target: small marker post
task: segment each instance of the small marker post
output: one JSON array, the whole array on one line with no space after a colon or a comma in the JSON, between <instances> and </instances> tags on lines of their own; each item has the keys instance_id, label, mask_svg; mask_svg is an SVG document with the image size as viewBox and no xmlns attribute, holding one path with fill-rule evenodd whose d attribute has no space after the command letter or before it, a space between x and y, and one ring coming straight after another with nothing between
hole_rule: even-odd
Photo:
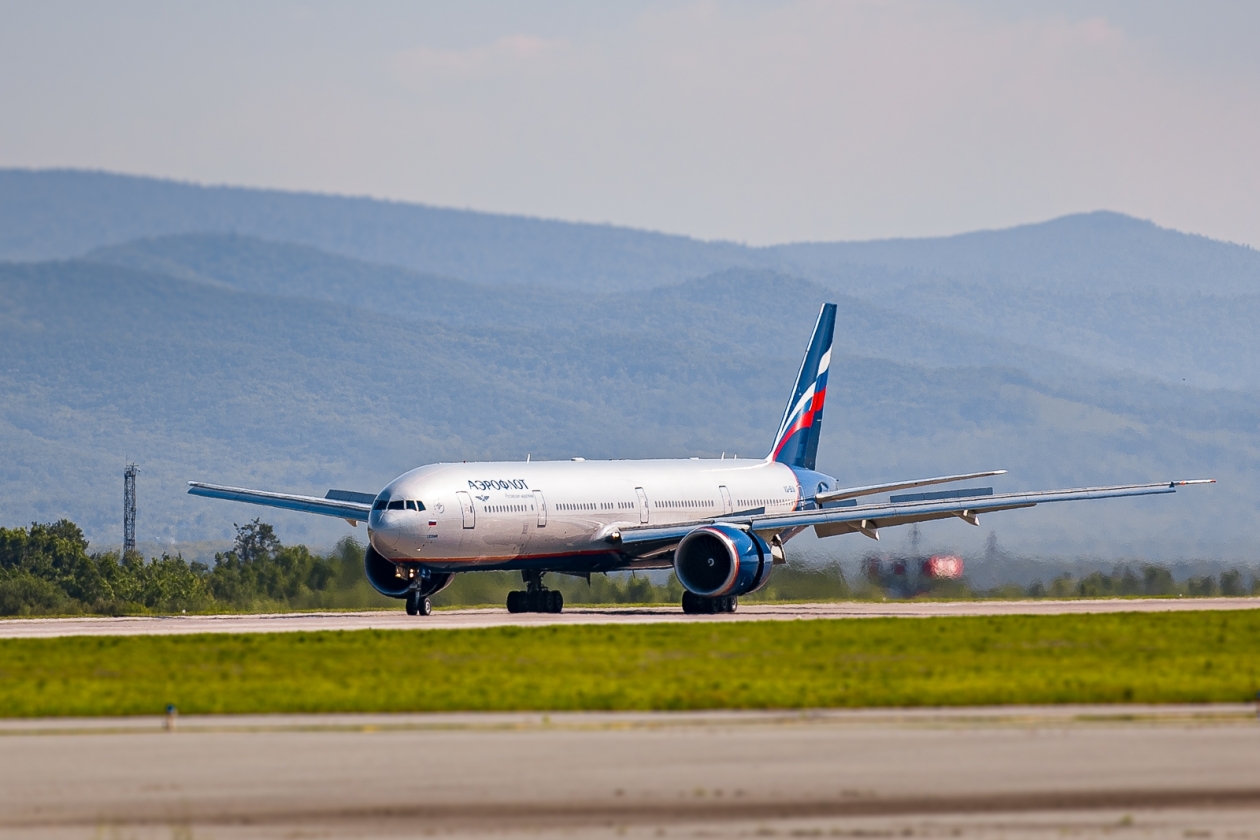
<instances>
[{"instance_id":1,"label":"small marker post","mask_svg":"<svg viewBox=\"0 0 1260 840\"><path fill-rule=\"evenodd\" d=\"M173 704L167 704L165 716L165 727L166 731L171 732L175 731L178 712L176 706Z\"/></svg>"}]
</instances>

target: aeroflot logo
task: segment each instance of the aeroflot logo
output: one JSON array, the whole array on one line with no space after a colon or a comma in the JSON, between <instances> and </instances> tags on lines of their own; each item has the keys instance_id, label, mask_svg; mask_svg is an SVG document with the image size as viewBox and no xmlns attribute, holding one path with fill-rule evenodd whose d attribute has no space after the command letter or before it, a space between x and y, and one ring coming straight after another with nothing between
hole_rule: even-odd
<instances>
[{"instance_id":1,"label":"aeroflot logo","mask_svg":"<svg viewBox=\"0 0 1260 840\"><path fill-rule=\"evenodd\" d=\"M493 480L481 481L469 480L468 485L470 489L483 491L488 490L505 490L509 489L524 490L529 490L527 483L523 480L518 479L514 480Z\"/></svg>"}]
</instances>

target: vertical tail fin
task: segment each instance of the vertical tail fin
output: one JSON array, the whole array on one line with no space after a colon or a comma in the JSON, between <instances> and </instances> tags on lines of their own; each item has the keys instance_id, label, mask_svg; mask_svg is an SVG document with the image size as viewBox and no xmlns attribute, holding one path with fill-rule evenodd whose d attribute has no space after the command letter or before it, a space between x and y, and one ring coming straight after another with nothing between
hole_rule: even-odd
<instances>
[{"instance_id":1,"label":"vertical tail fin","mask_svg":"<svg viewBox=\"0 0 1260 840\"><path fill-rule=\"evenodd\" d=\"M794 389L786 407L769 459L795 467L814 469L824 406L837 306L831 302L823 305L808 349L803 360Z\"/></svg>"}]
</instances>

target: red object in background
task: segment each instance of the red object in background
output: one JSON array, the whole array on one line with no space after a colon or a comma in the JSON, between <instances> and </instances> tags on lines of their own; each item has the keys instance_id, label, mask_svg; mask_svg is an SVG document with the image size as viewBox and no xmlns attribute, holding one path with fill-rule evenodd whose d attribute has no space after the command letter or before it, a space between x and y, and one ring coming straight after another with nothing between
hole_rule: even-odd
<instances>
[{"instance_id":1,"label":"red object in background","mask_svg":"<svg viewBox=\"0 0 1260 840\"><path fill-rule=\"evenodd\" d=\"M953 579L960 578L963 573L964 563L961 557L950 555L935 555L923 561L921 571L923 576L932 578L945 579Z\"/></svg>"}]
</instances>

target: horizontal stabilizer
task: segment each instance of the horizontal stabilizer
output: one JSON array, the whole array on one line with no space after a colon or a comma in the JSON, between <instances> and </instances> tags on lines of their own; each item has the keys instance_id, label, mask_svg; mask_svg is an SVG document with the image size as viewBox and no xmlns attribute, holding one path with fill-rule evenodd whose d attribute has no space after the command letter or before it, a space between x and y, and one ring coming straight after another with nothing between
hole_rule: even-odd
<instances>
[{"instance_id":1,"label":"horizontal stabilizer","mask_svg":"<svg viewBox=\"0 0 1260 840\"><path fill-rule=\"evenodd\" d=\"M325 515L343 519L353 522L367 521L371 506L370 499L367 503L299 495L277 493L193 482L189 482L189 493L198 496L242 502L287 510Z\"/></svg>"}]
</instances>

